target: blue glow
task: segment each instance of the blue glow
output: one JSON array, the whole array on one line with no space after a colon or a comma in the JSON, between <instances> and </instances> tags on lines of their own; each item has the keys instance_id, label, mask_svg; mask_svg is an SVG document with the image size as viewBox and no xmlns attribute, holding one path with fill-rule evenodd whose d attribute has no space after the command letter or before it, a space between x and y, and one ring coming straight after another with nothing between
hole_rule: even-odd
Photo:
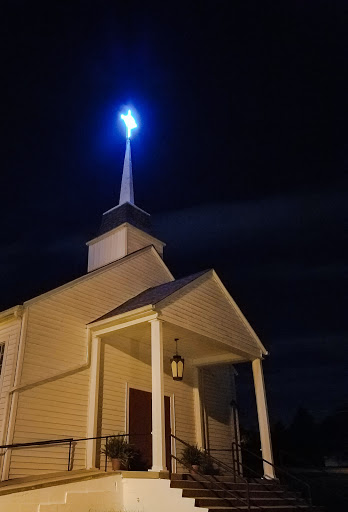
<instances>
[{"instance_id":1,"label":"blue glow","mask_svg":"<svg viewBox=\"0 0 348 512\"><path fill-rule=\"evenodd\" d=\"M131 114L131 110L128 110L128 114L127 115L123 115L122 113L121 117L124 121L126 125L127 129L127 138L130 138L131 136L131 130L137 127L137 125L132 115Z\"/></svg>"}]
</instances>

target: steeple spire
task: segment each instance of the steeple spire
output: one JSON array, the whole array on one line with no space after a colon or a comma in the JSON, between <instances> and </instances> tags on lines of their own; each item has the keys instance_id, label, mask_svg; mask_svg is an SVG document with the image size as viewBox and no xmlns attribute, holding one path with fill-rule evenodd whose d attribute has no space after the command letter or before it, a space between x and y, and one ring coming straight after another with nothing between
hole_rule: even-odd
<instances>
[{"instance_id":1,"label":"steeple spire","mask_svg":"<svg viewBox=\"0 0 348 512\"><path fill-rule=\"evenodd\" d=\"M124 162L122 178L120 194L119 205L121 205L127 202L133 204L134 204L134 196L133 181L132 170L131 153L130 138L127 138L126 143L126 148Z\"/></svg>"},{"instance_id":2,"label":"steeple spire","mask_svg":"<svg viewBox=\"0 0 348 512\"><path fill-rule=\"evenodd\" d=\"M151 218L149 214L134 204L134 196L131 155L131 147L130 138L132 129L137 127L136 123L129 109L128 114L120 116L125 123L127 132L126 139L126 147L124 161L119 204L103 213L102 220L97 236L86 244L89 246L88 267L89 272L102 267L127 255L140 249L153 245L160 256L163 257L163 248L165 244L153 236L152 231Z\"/></svg>"}]
</instances>

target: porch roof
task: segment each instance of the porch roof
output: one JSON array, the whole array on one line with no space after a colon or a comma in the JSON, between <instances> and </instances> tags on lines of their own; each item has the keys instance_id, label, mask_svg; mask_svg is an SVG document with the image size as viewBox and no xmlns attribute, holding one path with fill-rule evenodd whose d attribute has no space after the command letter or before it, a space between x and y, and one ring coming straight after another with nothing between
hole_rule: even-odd
<instances>
[{"instance_id":1,"label":"porch roof","mask_svg":"<svg viewBox=\"0 0 348 512\"><path fill-rule=\"evenodd\" d=\"M266 355L267 351L231 296L223 285L214 270L207 270L148 289L87 325L97 334L110 336L113 331L129 327L135 324L139 324L154 318L158 318L164 321L166 325L173 325L188 332L193 332L205 339L214 340L224 346L226 352L231 352L248 360Z\"/></svg>"},{"instance_id":2,"label":"porch roof","mask_svg":"<svg viewBox=\"0 0 348 512\"><path fill-rule=\"evenodd\" d=\"M179 279L150 288L146 290L122 304L121 305L95 320L95 321L99 321L143 307L149 305L155 305L175 292L197 279L204 274L210 271L209 269Z\"/></svg>"}]
</instances>

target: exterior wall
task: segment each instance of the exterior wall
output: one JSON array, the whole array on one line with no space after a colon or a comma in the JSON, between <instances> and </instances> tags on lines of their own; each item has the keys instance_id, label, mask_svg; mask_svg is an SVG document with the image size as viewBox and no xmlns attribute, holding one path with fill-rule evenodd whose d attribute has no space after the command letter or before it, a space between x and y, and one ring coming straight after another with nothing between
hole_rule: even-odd
<instances>
[{"instance_id":1,"label":"exterior wall","mask_svg":"<svg viewBox=\"0 0 348 512\"><path fill-rule=\"evenodd\" d=\"M228 465L232 465L232 456L230 451L221 451L224 450L231 450L231 444L234 439L231 409L231 402L235 397L235 390L234 377L230 366L214 366L206 367L201 370L202 374L201 382L202 388L205 430L205 448L212 452L210 454Z\"/></svg>"},{"instance_id":2,"label":"exterior wall","mask_svg":"<svg viewBox=\"0 0 348 512\"><path fill-rule=\"evenodd\" d=\"M125 338L120 337L111 344L105 344L103 348L100 394L100 416L99 429L100 435L108 435L127 432L127 417L128 413L127 394L127 389L131 387L151 392L151 358L149 345ZM195 421L193 386L193 368L188 361L185 361L185 379L180 382L174 382L171 375L170 362L171 353L164 352L164 391L166 395L171 397L171 416L172 432L178 437L189 443L197 443L197 437ZM182 448L178 442L177 450L180 454Z\"/></svg>"},{"instance_id":3,"label":"exterior wall","mask_svg":"<svg viewBox=\"0 0 348 512\"><path fill-rule=\"evenodd\" d=\"M88 398L89 369L63 378L49 382L25 391L19 394L14 437L14 443L42 441L51 439L80 438L86 437ZM36 475L68 469L68 462L69 444L61 444L42 447L16 449L12 450L10 470L10 478L16 478L31 475ZM85 442L78 442L74 448L72 460L72 470L85 468Z\"/></svg>"},{"instance_id":4,"label":"exterior wall","mask_svg":"<svg viewBox=\"0 0 348 512\"><path fill-rule=\"evenodd\" d=\"M108 264L123 257L127 254L127 227L122 227L117 230L107 234L97 241L89 245L88 262L88 272Z\"/></svg>"},{"instance_id":5,"label":"exterior wall","mask_svg":"<svg viewBox=\"0 0 348 512\"><path fill-rule=\"evenodd\" d=\"M153 245L156 249L162 258L163 256L163 244L151 236L147 235L146 233L139 230L135 228L130 225L128 228L127 239L127 253L129 254L149 245Z\"/></svg>"},{"instance_id":6,"label":"exterior wall","mask_svg":"<svg viewBox=\"0 0 348 512\"><path fill-rule=\"evenodd\" d=\"M127 255L149 246L153 245L162 258L163 256L163 243L152 236L140 230L129 224L125 224L109 232L89 243L88 264L88 272L92 271L98 268L102 267Z\"/></svg>"},{"instance_id":7,"label":"exterior wall","mask_svg":"<svg viewBox=\"0 0 348 512\"><path fill-rule=\"evenodd\" d=\"M87 364L87 335L86 324L104 314L145 289L171 280L169 274L152 248L135 255L87 278L73 284L28 305L28 323L20 385L29 385L29 389L20 391L19 395L13 443L20 442L71 437L86 437L86 432L89 377L89 369L81 369L81 365ZM10 477L15 477L61 469L67 463L67 446L54 446L31 450L13 450L11 456ZM85 452L82 445L76 451L76 467L84 466Z\"/></svg>"},{"instance_id":8,"label":"exterior wall","mask_svg":"<svg viewBox=\"0 0 348 512\"><path fill-rule=\"evenodd\" d=\"M10 390L13 386L16 364L18 347L21 325L21 318L14 318L3 323L0 323L0 344L5 343L5 349L2 370L0 378L0 431L1 435L0 439L3 439L4 421L4 416L6 413L6 406L8 399Z\"/></svg>"},{"instance_id":9,"label":"exterior wall","mask_svg":"<svg viewBox=\"0 0 348 512\"><path fill-rule=\"evenodd\" d=\"M228 304L226 296L223 290L215 280L213 276L207 279L204 276L201 280L197 280L197 284L188 292L184 288L167 299L161 305L161 318L166 321L176 324L180 323L181 326L189 329L222 342L238 350L260 357L260 349L257 345L249 330L243 323L237 311L232 304Z\"/></svg>"}]
</instances>

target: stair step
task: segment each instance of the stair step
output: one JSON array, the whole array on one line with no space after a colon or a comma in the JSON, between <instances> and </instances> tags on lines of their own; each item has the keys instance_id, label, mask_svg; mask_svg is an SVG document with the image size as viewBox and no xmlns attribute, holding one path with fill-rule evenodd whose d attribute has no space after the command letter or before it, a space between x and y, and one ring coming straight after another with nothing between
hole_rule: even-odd
<instances>
[{"instance_id":1,"label":"stair step","mask_svg":"<svg viewBox=\"0 0 348 512\"><path fill-rule=\"evenodd\" d=\"M193 498L210 498L208 497L227 498L232 495L226 490L202 489L183 489L182 497ZM277 496L296 497L300 497L299 493L275 489L270 491L266 490L258 490L250 491L250 495L251 499L258 498L262 498L266 496L279 497ZM247 494L246 490L234 490L230 490L239 497L246 498Z\"/></svg>"},{"instance_id":2,"label":"stair step","mask_svg":"<svg viewBox=\"0 0 348 512\"><path fill-rule=\"evenodd\" d=\"M229 489L237 491L246 491L247 487L245 483L223 482L202 481L190 480L172 480L170 484L172 488L193 489L213 489L218 490ZM280 485L258 484L251 483L249 486L249 491L261 491L259 490L273 491L274 489L286 491L286 487Z\"/></svg>"},{"instance_id":3,"label":"stair step","mask_svg":"<svg viewBox=\"0 0 348 512\"><path fill-rule=\"evenodd\" d=\"M225 482L234 482L234 476L233 474L225 475L203 475L187 473L174 473L170 476L172 480L193 480L198 481L202 480L205 481L207 480ZM240 477L236 477L236 481L238 482L239 481L243 482L244 481Z\"/></svg>"},{"instance_id":4,"label":"stair step","mask_svg":"<svg viewBox=\"0 0 348 512\"><path fill-rule=\"evenodd\" d=\"M312 512L317 512L314 506L311 510L309 505L280 505L282 506L276 505L274 506L266 505L264 506L250 506L250 510L269 512L295 512L301 511L305 512L309 511ZM248 510L247 506L238 505L237 507L224 507L216 506L208 508L209 512L234 512L242 510Z\"/></svg>"},{"instance_id":5,"label":"stair step","mask_svg":"<svg viewBox=\"0 0 348 512\"><path fill-rule=\"evenodd\" d=\"M86 504L93 505L103 504L106 506L118 504L120 500L120 494L114 491L108 491L104 490L102 491L93 491L83 492L79 491L75 492L68 492L66 496L66 504L82 505Z\"/></svg>"},{"instance_id":6,"label":"stair step","mask_svg":"<svg viewBox=\"0 0 348 512\"><path fill-rule=\"evenodd\" d=\"M200 507L208 508L217 507L238 507L242 505L247 505L247 499L245 498L240 499L231 497L227 499L219 498L200 498L195 500L195 506ZM299 502L295 498L283 499L279 498L275 498L265 497L267 498L250 499L250 504L253 506L258 506L262 507L275 506L294 505L298 506ZM301 503L302 505L306 505L305 503Z\"/></svg>"}]
</instances>

